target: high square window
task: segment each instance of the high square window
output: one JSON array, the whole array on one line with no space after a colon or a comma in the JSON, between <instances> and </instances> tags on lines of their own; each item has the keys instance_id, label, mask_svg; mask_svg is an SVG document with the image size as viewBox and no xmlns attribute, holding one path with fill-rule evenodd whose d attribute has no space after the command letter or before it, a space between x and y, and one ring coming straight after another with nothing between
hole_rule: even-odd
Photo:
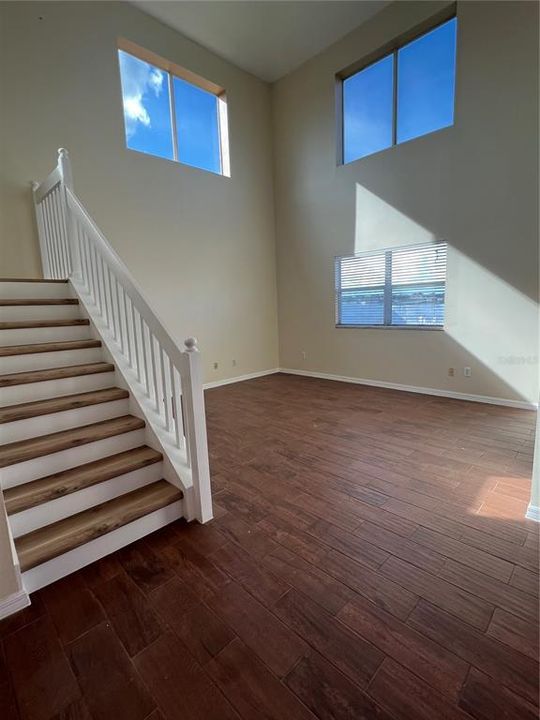
<instances>
[{"instance_id":1,"label":"high square window","mask_svg":"<svg viewBox=\"0 0 540 720\"><path fill-rule=\"evenodd\" d=\"M375 62L344 79L342 84L343 162L348 163L392 146L452 125L454 121L454 111L457 17L453 18L409 42L401 45Z\"/></svg>"},{"instance_id":2,"label":"high square window","mask_svg":"<svg viewBox=\"0 0 540 720\"><path fill-rule=\"evenodd\" d=\"M126 145L130 149L175 161L217 174L230 176L229 163L226 101L224 91L211 83L140 48L127 41L121 41L119 52L119 61L122 92Z\"/></svg>"}]
</instances>

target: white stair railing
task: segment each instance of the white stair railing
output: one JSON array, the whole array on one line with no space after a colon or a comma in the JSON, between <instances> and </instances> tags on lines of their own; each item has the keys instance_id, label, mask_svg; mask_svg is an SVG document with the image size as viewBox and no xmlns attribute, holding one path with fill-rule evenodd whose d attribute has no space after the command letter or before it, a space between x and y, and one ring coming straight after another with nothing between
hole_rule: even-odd
<instances>
[{"instance_id":1,"label":"white stair railing","mask_svg":"<svg viewBox=\"0 0 540 720\"><path fill-rule=\"evenodd\" d=\"M166 442L180 454L191 476L195 516L203 523L212 518L212 510L201 363L196 340L188 337L182 352L150 307L126 267L95 224L73 191L69 153L61 148L58 152L58 165L42 183L32 183L35 210L44 274L45 278L60 279L69 278L85 303L89 304L107 330L110 338L131 370Z\"/></svg>"}]
</instances>

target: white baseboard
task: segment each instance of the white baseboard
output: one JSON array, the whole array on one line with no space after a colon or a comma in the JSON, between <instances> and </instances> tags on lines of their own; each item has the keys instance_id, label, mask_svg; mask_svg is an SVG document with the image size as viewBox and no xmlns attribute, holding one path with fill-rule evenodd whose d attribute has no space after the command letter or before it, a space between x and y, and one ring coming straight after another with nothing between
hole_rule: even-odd
<instances>
[{"instance_id":1,"label":"white baseboard","mask_svg":"<svg viewBox=\"0 0 540 720\"><path fill-rule=\"evenodd\" d=\"M538 522L540 522L540 506L530 505L528 507L526 514L526 518Z\"/></svg>"},{"instance_id":2,"label":"white baseboard","mask_svg":"<svg viewBox=\"0 0 540 720\"><path fill-rule=\"evenodd\" d=\"M21 610L30 605L30 597L26 590L23 589L6 597L0 601L0 620Z\"/></svg>"},{"instance_id":3,"label":"white baseboard","mask_svg":"<svg viewBox=\"0 0 540 720\"><path fill-rule=\"evenodd\" d=\"M481 403L500 405L519 409L538 410L538 404L532 402L470 394L428 387L418 387L401 384L362 378L350 377L318 372L284 368L280 368L279 372L290 374L371 386L421 394L425 394L456 399Z\"/></svg>"},{"instance_id":4,"label":"white baseboard","mask_svg":"<svg viewBox=\"0 0 540 720\"><path fill-rule=\"evenodd\" d=\"M204 383L204 390L244 381L280 372L280 368L274 368L268 370L260 371L238 376L226 379Z\"/></svg>"}]
</instances>

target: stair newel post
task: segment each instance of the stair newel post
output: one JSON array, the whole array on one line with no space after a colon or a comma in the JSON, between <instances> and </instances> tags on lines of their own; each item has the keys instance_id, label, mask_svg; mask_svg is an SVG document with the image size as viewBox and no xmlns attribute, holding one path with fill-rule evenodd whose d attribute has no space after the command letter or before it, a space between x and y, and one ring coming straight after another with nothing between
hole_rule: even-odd
<instances>
[{"instance_id":1,"label":"stair newel post","mask_svg":"<svg viewBox=\"0 0 540 720\"><path fill-rule=\"evenodd\" d=\"M182 354L183 365L182 380L182 396L185 419L185 432L188 455L192 473L194 497L197 517L200 522L205 522L213 518L206 426L205 417L202 363L196 339L191 337L185 340L185 348Z\"/></svg>"},{"instance_id":2,"label":"stair newel post","mask_svg":"<svg viewBox=\"0 0 540 720\"><path fill-rule=\"evenodd\" d=\"M73 191L73 179L70 156L68 151L64 148L58 149L58 166L62 179L62 187L63 193L62 198L65 222L66 242L66 247L68 251L71 267L68 268L68 273L82 279L82 272L80 254L77 241L76 222L68 203L67 190Z\"/></svg>"}]
</instances>

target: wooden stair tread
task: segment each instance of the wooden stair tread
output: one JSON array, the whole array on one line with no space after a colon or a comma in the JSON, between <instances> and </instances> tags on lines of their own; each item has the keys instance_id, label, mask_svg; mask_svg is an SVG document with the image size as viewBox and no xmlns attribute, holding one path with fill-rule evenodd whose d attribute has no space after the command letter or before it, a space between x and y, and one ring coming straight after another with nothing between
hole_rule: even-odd
<instances>
[{"instance_id":1,"label":"wooden stair tread","mask_svg":"<svg viewBox=\"0 0 540 720\"><path fill-rule=\"evenodd\" d=\"M0 375L0 387L8 387L16 385L47 381L114 371L114 364L103 362L97 362L78 365L73 365L56 368L52 368Z\"/></svg>"},{"instance_id":2,"label":"wooden stair tread","mask_svg":"<svg viewBox=\"0 0 540 720\"><path fill-rule=\"evenodd\" d=\"M29 282L38 283L66 283L69 281L66 279L53 279L31 278L0 278L0 282L16 282L25 283Z\"/></svg>"},{"instance_id":3,"label":"wooden stair tread","mask_svg":"<svg viewBox=\"0 0 540 720\"><path fill-rule=\"evenodd\" d=\"M0 299L0 306L31 306L54 305L78 305L79 303L78 299L74 298L44 298L38 299L32 298L18 299L14 298L10 299Z\"/></svg>"},{"instance_id":4,"label":"wooden stair tread","mask_svg":"<svg viewBox=\"0 0 540 720\"><path fill-rule=\"evenodd\" d=\"M72 493L129 472L137 470L162 460L162 454L147 446L142 446L75 467L26 483L4 490L4 499L8 515L13 514Z\"/></svg>"},{"instance_id":5,"label":"wooden stair tread","mask_svg":"<svg viewBox=\"0 0 540 720\"><path fill-rule=\"evenodd\" d=\"M6 346L0 346L0 357L28 354L84 349L101 347L101 341L93 339L87 339L85 340L78 340L54 342Z\"/></svg>"},{"instance_id":6,"label":"wooden stair tread","mask_svg":"<svg viewBox=\"0 0 540 720\"><path fill-rule=\"evenodd\" d=\"M43 320L18 321L0 322L0 330L26 329L37 328L76 326L89 326L89 320L84 318L77 318L75 319Z\"/></svg>"},{"instance_id":7,"label":"wooden stair tread","mask_svg":"<svg viewBox=\"0 0 540 720\"><path fill-rule=\"evenodd\" d=\"M105 389L47 399L8 406L0 408L0 424L79 408L127 398L130 392L122 388L112 387Z\"/></svg>"},{"instance_id":8,"label":"wooden stair tread","mask_svg":"<svg viewBox=\"0 0 540 720\"><path fill-rule=\"evenodd\" d=\"M164 480L160 480L144 487L32 532L19 538L15 542L21 569L23 572L106 534L124 525L181 499L183 495L179 489Z\"/></svg>"},{"instance_id":9,"label":"wooden stair tread","mask_svg":"<svg viewBox=\"0 0 540 720\"><path fill-rule=\"evenodd\" d=\"M37 437L6 444L0 446L0 467L3 467L82 445L124 433L143 428L145 424L144 420L131 415L127 415L102 421L71 429Z\"/></svg>"}]
</instances>

